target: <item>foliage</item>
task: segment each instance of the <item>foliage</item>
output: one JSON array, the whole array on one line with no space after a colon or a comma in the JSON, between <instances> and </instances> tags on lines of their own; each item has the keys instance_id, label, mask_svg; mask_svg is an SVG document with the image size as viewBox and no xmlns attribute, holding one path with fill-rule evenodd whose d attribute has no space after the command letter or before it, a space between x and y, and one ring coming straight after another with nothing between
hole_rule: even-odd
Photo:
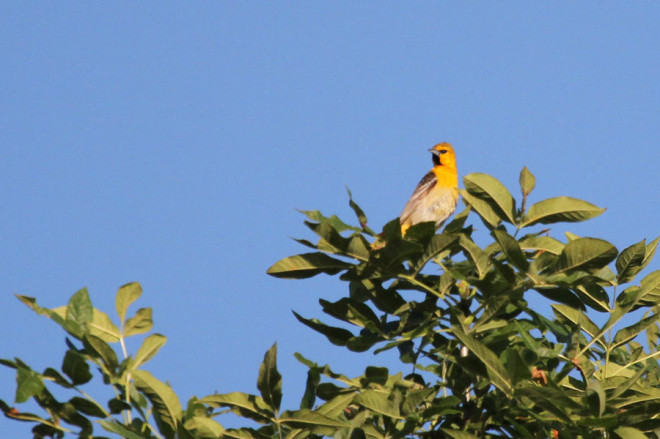
<instances>
[{"instance_id":1,"label":"foliage","mask_svg":"<svg viewBox=\"0 0 660 439\"><path fill-rule=\"evenodd\" d=\"M45 410L47 417L21 412L0 400L1 408L9 418L36 422L34 437L62 437L64 432L74 430L82 437L95 437L95 423L105 431L128 438L313 438L327 435L342 439L418 437L423 438L631 438L660 437L660 369L658 365L660 270L648 274L637 283L636 276L650 263L660 240L638 242L620 252L606 240L569 234L561 241L539 225L584 221L600 214L604 210L584 201L566 197L551 198L526 206L536 180L525 167L520 175L521 203L499 181L485 174L467 174L461 194L466 206L439 235L431 223L414 225L402 237L398 218L387 224L379 235L368 227L365 213L351 198L350 203L360 225L350 226L335 216L327 217L316 211L304 211L307 226L319 237L317 242L298 240L313 251L282 259L267 271L275 277L300 279L326 273L348 283L348 295L335 302L319 299L323 312L338 322L333 324L295 314L300 322L325 336L330 342L354 352L398 350L400 361L415 371L405 376L374 365L352 379L297 354L297 358L308 367L307 385L298 410L282 410L281 376L276 367L276 345L266 353L257 378L258 396L239 392L190 399L185 410L173 390L142 368L164 344L165 336L149 334L133 356L125 352L125 338L152 330L151 310L146 307L127 319L127 308L142 294L138 283L120 287L116 302L119 327L106 314L92 306L86 290L77 292L66 307L45 310L31 298L18 296L29 308L53 320L69 333L61 372L52 367L38 373L19 359L0 361L17 371L16 404L32 398ZM94 365L116 396L103 406L80 388L94 377L90 365ZM246 419L245 428L226 429L214 418L228 410ZM489 241L484 247L475 242L474 226L467 223L472 211L486 227ZM77 394L65 402L55 399L48 386L56 386ZM549 304L553 317L531 307L530 298Z\"/></svg>"}]
</instances>

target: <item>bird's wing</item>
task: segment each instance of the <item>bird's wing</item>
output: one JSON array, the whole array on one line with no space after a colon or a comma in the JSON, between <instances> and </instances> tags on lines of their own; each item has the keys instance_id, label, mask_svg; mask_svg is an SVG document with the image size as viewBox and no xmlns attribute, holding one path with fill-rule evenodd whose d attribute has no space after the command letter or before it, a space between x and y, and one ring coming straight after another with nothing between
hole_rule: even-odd
<instances>
[{"instance_id":1,"label":"bird's wing","mask_svg":"<svg viewBox=\"0 0 660 439\"><path fill-rule=\"evenodd\" d=\"M414 191L411 197L405 206L400 216L400 223L405 224L412 214L416 207L420 205L421 200L434 188L437 182L437 176L432 172L428 172L421 180Z\"/></svg>"}]
</instances>

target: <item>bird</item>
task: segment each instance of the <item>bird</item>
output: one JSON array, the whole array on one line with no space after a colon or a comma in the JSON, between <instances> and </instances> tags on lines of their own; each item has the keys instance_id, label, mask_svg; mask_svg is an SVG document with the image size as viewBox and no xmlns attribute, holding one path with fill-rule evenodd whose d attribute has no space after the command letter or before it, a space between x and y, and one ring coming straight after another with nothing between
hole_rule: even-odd
<instances>
[{"instance_id":1,"label":"bird","mask_svg":"<svg viewBox=\"0 0 660 439\"><path fill-rule=\"evenodd\" d=\"M406 231L413 225L418 223L434 221L437 231L451 214L455 211L459 196L458 189L458 178L455 153L450 143L444 142L436 145L429 150L432 154L433 167L420 181L399 217L402 236L405 236Z\"/></svg>"}]
</instances>

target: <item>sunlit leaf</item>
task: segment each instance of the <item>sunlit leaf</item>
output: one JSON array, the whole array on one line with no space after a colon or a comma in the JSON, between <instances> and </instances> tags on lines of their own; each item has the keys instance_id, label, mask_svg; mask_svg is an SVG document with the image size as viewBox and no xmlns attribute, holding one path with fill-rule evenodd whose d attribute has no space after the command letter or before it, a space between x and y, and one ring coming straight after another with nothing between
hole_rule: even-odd
<instances>
[{"instance_id":1,"label":"sunlit leaf","mask_svg":"<svg viewBox=\"0 0 660 439\"><path fill-rule=\"evenodd\" d=\"M152 312L152 308L139 308L135 315L127 320L126 321L124 329L124 336L127 337L132 335L141 334L149 331L153 327Z\"/></svg>"},{"instance_id":2,"label":"sunlit leaf","mask_svg":"<svg viewBox=\"0 0 660 439\"><path fill-rule=\"evenodd\" d=\"M115 299L115 309L122 323L125 319L128 307L142 295L142 289L140 284L136 282L132 282L124 285L118 289Z\"/></svg>"},{"instance_id":3,"label":"sunlit leaf","mask_svg":"<svg viewBox=\"0 0 660 439\"><path fill-rule=\"evenodd\" d=\"M535 187L536 183L536 180L534 176L525 165L520 174L519 181L521 192L524 197L528 196Z\"/></svg>"},{"instance_id":4,"label":"sunlit leaf","mask_svg":"<svg viewBox=\"0 0 660 439\"><path fill-rule=\"evenodd\" d=\"M467 175L463 178L465 189L471 194L479 198L488 202L496 207L503 219L511 223L515 223L515 202L513 197L505 186L495 178L486 174L476 173L472 173Z\"/></svg>"},{"instance_id":5,"label":"sunlit leaf","mask_svg":"<svg viewBox=\"0 0 660 439\"><path fill-rule=\"evenodd\" d=\"M137 388L146 395L153 406L153 415L161 431L167 433L176 431L182 415L182 408L178 398L171 388L154 377L148 371L136 370L131 374Z\"/></svg>"},{"instance_id":6,"label":"sunlit leaf","mask_svg":"<svg viewBox=\"0 0 660 439\"><path fill-rule=\"evenodd\" d=\"M527 212L521 225L523 227L527 227L538 223L549 224L560 222L580 222L598 216L606 210L585 201L568 197L562 196L541 201L532 205Z\"/></svg>"},{"instance_id":7,"label":"sunlit leaf","mask_svg":"<svg viewBox=\"0 0 660 439\"><path fill-rule=\"evenodd\" d=\"M160 334L151 334L143 341L134 358L134 367L138 368L145 363L151 359L162 347L167 342L167 337Z\"/></svg>"}]
</instances>

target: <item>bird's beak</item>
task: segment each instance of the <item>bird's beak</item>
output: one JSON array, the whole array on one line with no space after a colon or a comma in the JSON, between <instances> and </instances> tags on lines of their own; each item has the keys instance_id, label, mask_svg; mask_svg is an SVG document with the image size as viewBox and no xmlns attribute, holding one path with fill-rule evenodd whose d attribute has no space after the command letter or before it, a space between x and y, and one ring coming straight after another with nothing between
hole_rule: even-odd
<instances>
[{"instance_id":1,"label":"bird's beak","mask_svg":"<svg viewBox=\"0 0 660 439\"><path fill-rule=\"evenodd\" d=\"M440 155L439 151L438 151L435 149L432 148L427 151L429 151L433 154L439 157Z\"/></svg>"}]
</instances>

